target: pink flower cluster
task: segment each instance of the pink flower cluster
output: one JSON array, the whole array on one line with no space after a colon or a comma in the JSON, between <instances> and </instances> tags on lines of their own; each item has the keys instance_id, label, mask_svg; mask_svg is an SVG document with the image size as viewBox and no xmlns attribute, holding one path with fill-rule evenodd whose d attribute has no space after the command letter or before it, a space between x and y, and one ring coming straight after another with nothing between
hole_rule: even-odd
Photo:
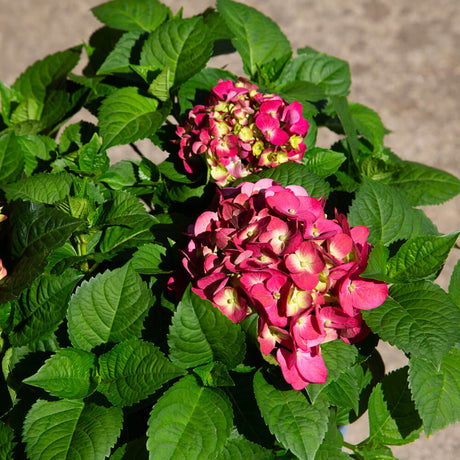
<instances>
[{"instance_id":1,"label":"pink flower cluster","mask_svg":"<svg viewBox=\"0 0 460 460\"><path fill-rule=\"evenodd\" d=\"M327 219L324 210L324 201L309 196L303 187L292 185L284 188L270 179L264 179L254 183L244 182L235 188L223 188L213 209L200 215L190 230L191 238L182 262L192 278L192 290L203 298L209 300L224 314L234 322L239 322L252 313L258 313L258 337L262 353L274 355L286 380L295 389L302 389L310 382L325 383L327 372L321 353L320 344L340 338L347 343L353 343L365 337L369 331L362 319L360 311L377 307L383 303L388 293L387 284L359 277L366 267L371 245L367 242L368 228L363 226L350 228L346 216L338 214L335 219Z\"/></svg>"},{"instance_id":2,"label":"pink flower cluster","mask_svg":"<svg viewBox=\"0 0 460 460\"><path fill-rule=\"evenodd\" d=\"M0 280L6 277L7 275L7 271L3 264L2 259L0 259ZM2 213L2 206L0 206L0 222L1 222L7 219L7 216L3 214Z\"/></svg>"},{"instance_id":3,"label":"pink flower cluster","mask_svg":"<svg viewBox=\"0 0 460 460\"><path fill-rule=\"evenodd\" d=\"M212 179L220 186L224 186L237 179L258 171L265 167L274 167L288 161L300 162L306 149L304 141L309 125L302 115L302 105L298 102L289 103L277 95L260 93L257 86L240 78L236 84L231 81L220 81L210 94L205 105L196 105L189 114L189 118L184 127L177 127L177 134L180 138L179 156L184 162L185 169L191 173L201 168L199 154L204 155L209 166Z\"/></svg>"}]
</instances>

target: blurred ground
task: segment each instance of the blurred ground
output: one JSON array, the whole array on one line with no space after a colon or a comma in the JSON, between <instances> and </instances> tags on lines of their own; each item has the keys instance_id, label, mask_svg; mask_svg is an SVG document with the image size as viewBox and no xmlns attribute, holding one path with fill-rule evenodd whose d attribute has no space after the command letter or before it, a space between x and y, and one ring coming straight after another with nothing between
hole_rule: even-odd
<instances>
[{"instance_id":1,"label":"blurred ground","mask_svg":"<svg viewBox=\"0 0 460 460\"><path fill-rule=\"evenodd\" d=\"M255 7L275 20L290 40L294 49L308 46L346 60L350 63L353 82L350 100L370 106L380 114L384 123L392 132L386 139L386 144L403 159L421 162L450 172L460 177L460 123L460 6L458 0L343 0L323 0L314 2L310 0L249 0L244 3ZM49 54L88 40L91 33L100 25L89 10L103 0L0 0L0 80L9 84L29 65ZM393 448L394 454L402 460L453 460L459 458L460 446L460 423L432 436L428 440L424 438L408 446ZM442 233L460 230L460 197L441 206L423 208ZM213 5L214 1L198 0L191 1L163 0L175 13L184 4L184 16L190 16ZM350 442L356 443L365 438L367 423L364 419L349 427L346 438ZM404 359L398 351L388 347L382 347L382 352L390 370L404 365ZM441 286L447 288L451 271L459 256L459 251L454 249L440 279ZM242 72L238 58L224 57L212 62L214 66L228 65L230 70ZM112 155L117 157L131 155L129 147L115 149ZM154 154L145 142L144 147Z\"/></svg>"}]
</instances>

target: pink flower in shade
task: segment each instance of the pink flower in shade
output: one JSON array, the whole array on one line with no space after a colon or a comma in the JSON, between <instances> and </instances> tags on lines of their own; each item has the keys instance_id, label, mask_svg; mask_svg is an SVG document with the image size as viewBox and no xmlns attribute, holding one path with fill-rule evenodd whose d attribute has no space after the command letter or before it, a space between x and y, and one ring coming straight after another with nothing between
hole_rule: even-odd
<instances>
[{"instance_id":1,"label":"pink flower in shade","mask_svg":"<svg viewBox=\"0 0 460 460\"><path fill-rule=\"evenodd\" d=\"M259 171L264 167L273 167L288 161L301 162L306 148L304 140L308 130L308 122L302 117L302 105L297 102L290 104L279 96L260 93L257 86L241 78L236 82L221 80L211 91L205 105L197 105L190 111L188 119L183 126L178 126L176 131L179 147L179 157L183 160L186 171L190 173L196 172L200 167L200 156L206 160L213 180L221 187L234 180Z\"/></svg>"},{"instance_id":2,"label":"pink flower in shade","mask_svg":"<svg viewBox=\"0 0 460 460\"><path fill-rule=\"evenodd\" d=\"M286 380L296 389L302 389L311 382L325 382L327 372L321 353L321 345L330 341L340 339L349 344L363 339L370 331L361 318L361 310L378 307L387 297L388 289L385 283L360 277L366 267L371 246L367 241L368 231L367 227L350 228L346 217L337 213L334 219L328 219L324 212L325 201L308 196L304 188L294 185L283 187L268 178L255 183L243 182L238 187L221 189L211 208L200 215L189 231L190 241L184 253L183 264L191 278L193 291L209 301L232 321L239 322L252 313L258 314L258 336L261 352L276 359ZM260 113L273 116L282 112L292 125L297 122L297 109L295 105L286 112L277 97L264 102Z\"/></svg>"},{"instance_id":3,"label":"pink flower in shade","mask_svg":"<svg viewBox=\"0 0 460 460\"><path fill-rule=\"evenodd\" d=\"M0 280L6 277L7 275L7 271L3 264L2 260L0 258Z\"/></svg>"}]
</instances>

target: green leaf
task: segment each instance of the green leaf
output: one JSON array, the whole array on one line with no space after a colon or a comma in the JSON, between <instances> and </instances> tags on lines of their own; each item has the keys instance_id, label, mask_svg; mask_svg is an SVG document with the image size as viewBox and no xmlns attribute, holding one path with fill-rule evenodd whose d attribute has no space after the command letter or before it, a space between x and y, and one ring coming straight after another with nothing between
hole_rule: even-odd
<instances>
[{"instance_id":1,"label":"green leaf","mask_svg":"<svg viewBox=\"0 0 460 460\"><path fill-rule=\"evenodd\" d=\"M373 248L372 248L367 262L367 266L364 272L360 276L363 278L367 278L384 281L387 280L387 263L389 255L389 250L381 241L377 241Z\"/></svg>"},{"instance_id":2,"label":"green leaf","mask_svg":"<svg viewBox=\"0 0 460 460\"><path fill-rule=\"evenodd\" d=\"M421 210L413 209L396 190L373 180L363 177L363 181L349 212L349 221L351 226L366 225L369 229L369 243L374 244L380 241L386 245L395 241L425 234L437 234L436 229Z\"/></svg>"},{"instance_id":3,"label":"green leaf","mask_svg":"<svg viewBox=\"0 0 460 460\"><path fill-rule=\"evenodd\" d=\"M393 281L405 282L410 281L416 281L430 276L435 274L442 269L450 251L455 244L460 232L457 232L441 236L423 236L410 239L402 245L397 254L388 260L387 271L388 277Z\"/></svg>"},{"instance_id":4,"label":"green leaf","mask_svg":"<svg viewBox=\"0 0 460 460\"><path fill-rule=\"evenodd\" d=\"M275 168L269 168L257 173L258 178L270 178L279 183L285 187L289 185L298 185L303 187L311 197L319 198L323 196L327 197L330 190L330 186L326 181L309 170L309 168L301 164L292 162L288 162L278 166Z\"/></svg>"},{"instance_id":5,"label":"green leaf","mask_svg":"<svg viewBox=\"0 0 460 460\"><path fill-rule=\"evenodd\" d=\"M117 90L102 101L99 111L99 125L100 133L103 139L103 147L106 149L115 145L122 144L127 144L147 137L153 134L162 124L167 114L161 110L157 110L159 105L158 100L140 95L136 87L125 87Z\"/></svg>"},{"instance_id":6,"label":"green leaf","mask_svg":"<svg viewBox=\"0 0 460 460\"><path fill-rule=\"evenodd\" d=\"M95 7L91 10L98 20L112 28L130 31L138 31L140 30L150 32L154 30L172 15L171 11L168 7L157 0L112 0Z\"/></svg>"},{"instance_id":7,"label":"green leaf","mask_svg":"<svg viewBox=\"0 0 460 460\"><path fill-rule=\"evenodd\" d=\"M391 179L389 183L393 186L405 197L409 204L414 206L431 205L437 205L451 199L460 193L460 180L451 174L441 170L422 164L414 162L405 161L400 163L400 167Z\"/></svg>"},{"instance_id":8,"label":"green leaf","mask_svg":"<svg viewBox=\"0 0 460 460\"><path fill-rule=\"evenodd\" d=\"M1 101L0 110L3 121L6 126L11 126L11 122L9 121L12 103L18 103L22 102L23 96L19 92L14 90L1 81L0 82L0 99Z\"/></svg>"},{"instance_id":9,"label":"green leaf","mask_svg":"<svg viewBox=\"0 0 460 460\"><path fill-rule=\"evenodd\" d=\"M283 71L277 83L279 85L284 85L291 82L298 81L304 81L313 83L319 87L327 96L347 96L351 85L351 79L349 65L347 62L332 56L309 49L297 50L301 54L290 61Z\"/></svg>"},{"instance_id":10,"label":"green leaf","mask_svg":"<svg viewBox=\"0 0 460 460\"><path fill-rule=\"evenodd\" d=\"M270 430L281 444L302 460L313 460L327 430L328 418L328 406L325 400L319 397L315 404L310 404L302 392L294 390L279 390L267 382L259 370L254 377L254 391L258 406L262 415Z\"/></svg>"},{"instance_id":11,"label":"green leaf","mask_svg":"<svg viewBox=\"0 0 460 460\"><path fill-rule=\"evenodd\" d=\"M171 87L176 87L187 80L203 68L211 57L213 45L213 38L210 33L210 29L205 25L202 18L198 16L193 18L171 20L164 24L152 33L145 42L141 53L140 64L146 66L151 66L159 70L169 68Z\"/></svg>"},{"instance_id":12,"label":"green leaf","mask_svg":"<svg viewBox=\"0 0 460 460\"><path fill-rule=\"evenodd\" d=\"M358 454L362 460L399 460L395 457L394 457L390 448L386 446L377 445L373 444L372 445L364 444L361 446L359 446Z\"/></svg>"},{"instance_id":13,"label":"green leaf","mask_svg":"<svg viewBox=\"0 0 460 460\"><path fill-rule=\"evenodd\" d=\"M129 263L112 271L108 270L82 283L70 300L67 316L70 340L74 346L88 351L100 344L111 342L119 342L131 338L140 337L144 319L153 302L153 297L147 286Z\"/></svg>"},{"instance_id":14,"label":"green leaf","mask_svg":"<svg viewBox=\"0 0 460 460\"><path fill-rule=\"evenodd\" d=\"M315 148L306 151L304 156L302 162L308 169L320 177L325 178L330 176L337 172L340 166L346 159L345 154L322 148Z\"/></svg>"},{"instance_id":15,"label":"green leaf","mask_svg":"<svg viewBox=\"0 0 460 460\"><path fill-rule=\"evenodd\" d=\"M25 163L24 167L24 171L27 176L31 175L38 165L38 160L40 159L46 161L51 160L50 152L56 149L57 145L54 139L49 137L29 134L31 135L17 136L16 140L23 154Z\"/></svg>"},{"instance_id":16,"label":"green leaf","mask_svg":"<svg viewBox=\"0 0 460 460\"><path fill-rule=\"evenodd\" d=\"M328 371L328 380L336 380L345 370L349 369L357 358L358 352L354 345L347 344L341 340L335 340L321 344L321 353L327 369Z\"/></svg>"},{"instance_id":17,"label":"green leaf","mask_svg":"<svg viewBox=\"0 0 460 460\"><path fill-rule=\"evenodd\" d=\"M148 453L146 447L146 437L142 437L129 442L120 446L113 452L109 458L109 460L148 460Z\"/></svg>"},{"instance_id":18,"label":"green leaf","mask_svg":"<svg viewBox=\"0 0 460 460\"><path fill-rule=\"evenodd\" d=\"M97 390L105 395L112 404L120 407L129 406L151 395L165 383L177 377L184 375L184 371L172 364L153 343L133 339L119 344L99 358L99 372L101 381Z\"/></svg>"},{"instance_id":19,"label":"green leaf","mask_svg":"<svg viewBox=\"0 0 460 460\"><path fill-rule=\"evenodd\" d=\"M184 458L185 451L188 460L217 458L230 434L233 423L231 405L224 393L218 389L206 387L200 387L193 376L186 376L176 383L161 397L152 409L148 423L147 437L148 435L147 448L150 453L150 459L160 460L164 459L172 460Z\"/></svg>"},{"instance_id":20,"label":"green leaf","mask_svg":"<svg viewBox=\"0 0 460 460\"><path fill-rule=\"evenodd\" d=\"M325 387L325 391L329 404L340 408L353 409L353 410L357 416L359 413L359 397L360 395L359 380L363 373L362 368L358 365L342 372L336 379L332 381Z\"/></svg>"},{"instance_id":21,"label":"green leaf","mask_svg":"<svg viewBox=\"0 0 460 460\"><path fill-rule=\"evenodd\" d=\"M202 299L191 291L189 286L183 296L173 317L168 338L168 343L170 347L170 359L180 367L189 368L216 361L222 361L230 370L242 362L245 352L245 336L239 324L234 323L222 314L219 309L213 306L209 301Z\"/></svg>"},{"instance_id":22,"label":"green leaf","mask_svg":"<svg viewBox=\"0 0 460 460\"><path fill-rule=\"evenodd\" d=\"M396 284L390 287L389 296L381 306L372 310L362 311L363 318L373 331L379 334L382 339L417 357L421 356L434 363L439 363L444 355L456 342L460 341L460 330L458 326L460 321L460 310L450 299L448 295L437 285L429 281L422 281L417 283L405 284Z\"/></svg>"},{"instance_id":23,"label":"green leaf","mask_svg":"<svg viewBox=\"0 0 460 460\"><path fill-rule=\"evenodd\" d=\"M91 353L85 351L72 348L64 348L56 351L54 355L46 361L36 374L23 380L24 383L42 388L53 396L66 399L82 399L93 393L97 386L96 356Z\"/></svg>"},{"instance_id":24,"label":"green leaf","mask_svg":"<svg viewBox=\"0 0 460 460\"><path fill-rule=\"evenodd\" d=\"M199 376L204 386L217 387L222 386L227 387L236 386L230 375L225 365L219 361L218 361L200 366L193 369L194 373Z\"/></svg>"},{"instance_id":25,"label":"green leaf","mask_svg":"<svg viewBox=\"0 0 460 460\"><path fill-rule=\"evenodd\" d=\"M131 260L132 265L135 271L141 274L150 275L169 272L161 268L161 265L165 263L166 248L160 245L151 243L142 246L135 252Z\"/></svg>"},{"instance_id":26,"label":"green leaf","mask_svg":"<svg viewBox=\"0 0 460 460\"><path fill-rule=\"evenodd\" d=\"M80 59L81 51L81 46L58 52L48 56L42 60L37 61L31 66L27 68L25 72L21 74L12 86L14 90L19 92L24 96L35 99L38 103L42 104L45 100L47 89L51 84L57 86L77 64Z\"/></svg>"},{"instance_id":27,"label":"green leaf","mask_svg":"<svg viewBox=\"0 0 460 460\"><path fill-rule=\"evenodd\" d=\"M110 164L110 160L105 150L101 148L103 146L99 136L95 133L89 142L78 150L78 162L79 172L92 176L97 176L108 171Z\"/></svg>"},{"instance_id":28,"label":"green leaf","mask_svg":"<svg viewBox=\"0 0 460 460\"><path fill-rule=\"evenodd\" d=\"M135 185L137 180L136 176L135 167L136 166L134 162L130 160L123 160L110 166L109 170L101 176L100 175L97 179L98 182L102 182L106 184L113 189L117 190L121 190L127 187Z\"/></svg>"},{"instance_id":29,"label":"green leaf","mask_svg":"<svg viewBox=\"0 0 460 460\"><path fill-rule=\"evenodd\" d=\"M248 440L243 438L239 439L240 438L234 439L230 438L225 445L223 450L217 458L217 460L275 460L275 456L273 452Z\"/></svg>"},{"instance_id":30,"label":"green leaf","mask_svg":"<svg viewBox=\"0 0 460 460\"><path fill-rule=\"evenodd\" d=\"M452 301L460 308L460 259L454 267L450 280L448 291L449 296Z\"/></svg>"},{"instance_id":31,"label":"green leaf","mask_svg":"<svg viewBox=\"0 0 460 460\"><path fill-rule=\"evenodd\" d=\"M279 59L284 60L292 54L290 43L275 22L255 9L243 4L229 0L217 0L217 9L222 16L228 27L233 34L232 43L241 56L244 66L244 70L249 76L254 76L262 65Z\"/></svg>"},{"instance_id":32,"label":"green leaf","mask_svg":"<svg viewBox=\"0 0 460 460\"><path fill-rule=\"evenodd\" d=\"M290 81L282 85L276 87L276 93L288 100L288 102L298 101L302 103L302 105L307 101L315 102L326 99L326 96L322 90L315 84L311 82L299 80L293 80L295 81Z\"/></svg>"},{"instance_id":33,"label":"green leaf","mask_svg":"<svg viewBox=\"0 0 460 460\"><path fill-rule=\"evenodd\" d=\"M29 411L24 422L23 439L26 445L26 452L30 460L48 460L60 458L64 459L71 458L81 458L87 460L99 460L108 456L121 431L123 415L121 410L115 407L106 408L92 404L86 404L82 401L63 400L51 401L38 400Z\"/></svg>"},{"instance_id":34,"label":"green leaf","mask_svg":"<svg viewBox=\"0 0 460 460\"><path fill-rule=\"evenodd\" d=\"M4 424L4 422L0 421L0 458L7 460L14 460L14 448L16 444L14 441L14 432L12 428Z\"/></svg>"},{"instance_id":35,"label":"green leaf","mask_svg":"<svg viewBox=\"0 0 460 460\"><path fill-rule=\"evenodd\" d=\"M0 184L5 184L17 180L22 174L24 166L24 156L15 136L12 132L9 132L0 136Z\"/></svg>"},{"instance_id":36,"label":"green leaf","mask_svg":"<svg viewBox=\"0 0 460 460\"><path fill-rule=\"evenodd\" d=\"M412 357L409 361L409 382L415 405L423 421L425 433L428 436L445 427L460 420L460 350L455 347L442 358L440 365L437 365L424 357Z\"/></svg>"},{"instance_id":37,"label":"green leaf","mask_svg":"<svg viewBox=\"0 0 460 460\"><path fill-rule=\"evenodd\" d=\"M350 102L349 106L354 125L359 133L361 134L375 146L383 146L383 141L386 131L379 115L373 110L361 104Z\"/></svg>"},{"instance_id":38,"label":"green leaf","mask_svg":"<svg viewBox=\"0 0 460 460\"><path fill-rule=\"evenodd\" d=\"M17 347L44 338L54 331L63 320L65 316L70 296L75 286L82 277L78 272L70 269L59 275L44 274L33 281L32 286L23 292L18 300L17 308L14 309L14 322L12 331L9 337L12 344Z\"/></svg>"},{"instance_id":39,"label":"green leaf","mask_svg":"<svg viewBox=\"0 0 460 460\"><path fill-rule=\"evenodd\" d=\"M97 71L97 75L103 75L117 73L127 73L131 72L130 64L134 64L133 59L133 54L137 45L141 40L140 40L144 35L143 31L138 30L131 32L127 32L119 39L114 48L110 53Z\"/></svg>"},{"instance_id":40,"label":"green leaf","mask_svg":"<svg viewBox=\"0 0 460 460\"><path fill-rule=\"evenodd\" d=\"M72 176L66 172L61 172L56 174L44 173L39 173L26 178L20 179L19 181L5 185L2 188L5 192L6 197L8 201L13 201L18 199L27 200L37 203L52 204L63 199L69 194L72 183Z\"/></svg>"},{"instance_id":41,"label":"green leaf","mask_svg":"<svg viewBox=\"0 0 460 460\"><path fill-rule=\"evenodd\" d=\"M343 437L337 426L336 419L336 414L334 409L331 409L329 415L329 422L327 431L324 439L315 456L315 460L349 460L351 457L346 453L342 451L343 441Z\"/></svg>"},{"instance_id":42,"label":"green leaf","mask_svg":"<svg viewBox=\"0 0 460 460\"><path fill-rule=\"evenodd\" d=\"M404 445L412 442L418 439L423 428L421 420L415 408L408 385L408 367L406 366L385 376L382 382L377 384L374 388L369 400L369 441L385 445Z\"/></svg>"}]
</instances>

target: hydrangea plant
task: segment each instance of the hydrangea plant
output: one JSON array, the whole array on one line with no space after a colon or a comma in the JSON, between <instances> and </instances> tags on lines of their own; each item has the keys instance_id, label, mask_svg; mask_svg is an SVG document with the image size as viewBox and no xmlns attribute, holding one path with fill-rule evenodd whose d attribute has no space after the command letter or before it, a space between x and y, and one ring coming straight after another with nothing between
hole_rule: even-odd
<instances>
[{"instance_id":1,"label":"hydrangea plant","mask_svg":"<svg viewBox=\"0 0 460 460\"><path fill-rule=\"evenodd\" d=\"M419 207L440 204L460 194L460 181L447 172L402 159L384 145L385 128L377 112L347 100L352 79L347 62L307 47L294 52L276 23L251 7L231 0L221 0L200 15L186 19L157 0L113 0L92 9L102 25L84 44L50 55L27 68L10 87L0 82L0 359L0 457L7 459L253 459L392 459L391 447L408 444L460 420L460 262L455 265L447 293L435 282L460 232L442 235ZM408 355L408 365L387 374L377 347L380 340L392 344ZM357 445L344 441L342 427L353 423L368 412L369 436ZM238 52L245 76L209 65L211 57ZM164 153L164 161L154 164L135 142L147 138ZM116 145L137 153L140 159L111 162L107 151ZM335 132L338 140L327 149L316 146L318 127ZM83 55L88 61L80 74L73 70ZM94 123L87 120L84 109L94 115Z\"/></svg>"}]
</instances>

